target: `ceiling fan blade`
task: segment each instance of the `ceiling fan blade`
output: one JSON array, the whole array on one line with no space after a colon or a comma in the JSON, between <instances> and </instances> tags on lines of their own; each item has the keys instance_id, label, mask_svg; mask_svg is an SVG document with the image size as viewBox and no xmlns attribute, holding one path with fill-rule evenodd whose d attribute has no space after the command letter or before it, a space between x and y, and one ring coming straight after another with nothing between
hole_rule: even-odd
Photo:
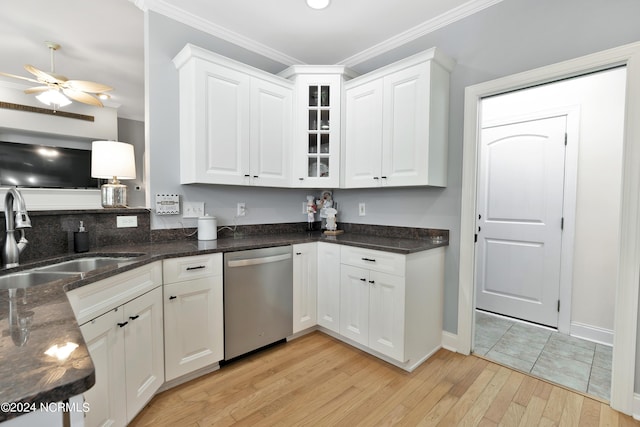
<instances>
[{"instance_id":1,"label":"ceiling fan blade","mask_svg":"<svg viewBox=\"0 0 640 427\"><path fill-rule=\"evenodd\" d=\"M37 86L39 87L35 87L24 90L24 93L28 94L44 92L50 89L50 87L48 86Z\"/></svg>"},{"instance_id":2,"label":"ceiling fan blade","mask_svg":"<svg viewBox=\"0 0 640 427\"><path fill-rule=\"evenodd\" d=\"M63 83L67 81L66 77L52 74L45 72L34 67L31 65L27 64L23 66L27 71L36 76L39 81L43 83L52 84L59 84Z\"/></svg>"},{"instance_id":3,"label":"ceiling fan blade","mask_svg":"<svg viewBox=\"0 0 640 427\"><path fill-rule=\"evenodd\" d=\"M29 78L16 75L2 72L0 72L0 75L15 78L32 82L37 83L42 83L37 80Z\"/></svg>"},{"instance_id":4,"label":"ceiling fan blade","mask_svg":"<svg viewBox=\"0 0 640 427\"><path fill-rule=\"evenodd\" d=\"M114 89L109 86L102 84L94 82L81 80L69 80L65 82L64 87L84 92L95 93L100 93L110 91Z\"/></svg>"},{"instance_id":5,"label":"ceiling fan blade","mask_svg":"<svg viewBox=\"0 0 640 427\"><path fill-rule=\"evenodd\" d=\"M70 98L76 101L87 104L99 107L103 107L102 103L99 99L92 95L76 90L68 88L63 89L63 93Z\"/></svg>"}]
</instances>

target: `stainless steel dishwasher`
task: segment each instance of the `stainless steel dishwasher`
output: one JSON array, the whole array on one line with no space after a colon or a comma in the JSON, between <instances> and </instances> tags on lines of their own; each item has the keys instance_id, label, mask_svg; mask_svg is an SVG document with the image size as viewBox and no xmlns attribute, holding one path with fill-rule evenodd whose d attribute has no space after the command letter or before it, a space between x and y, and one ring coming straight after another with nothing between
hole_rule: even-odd
<instances>
[{"instance_id":1,"label":"stainless steel dishwasher","mask_svg":"<svg viewBox=\"0 0 640 427\"><path fill-rule=\"evenodd\" d=\"M287 246L224 253L224 259L224 351L225 355L224 360L228 360L251 351L283 339L292 334L293 323L292 316L293 307L292 246Z\"/></svg>"}]
</instances>

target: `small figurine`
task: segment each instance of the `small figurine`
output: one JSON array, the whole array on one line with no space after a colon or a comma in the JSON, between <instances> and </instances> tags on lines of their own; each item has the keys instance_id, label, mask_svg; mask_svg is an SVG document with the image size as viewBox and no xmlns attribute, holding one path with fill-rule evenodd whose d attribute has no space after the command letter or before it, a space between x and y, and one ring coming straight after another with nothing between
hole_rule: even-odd
<instances>
[{"instance_id":1,"label":"small figurine","mask_svg":"<svg viewBox=\"0 0 640 427\"><path fill-rule=\"evenodd\" d=\"M326 220L326 229L330 231L334 231L337 230L337 226L336 219L337 210L333 208L326 208L327 219Z\"/></svg>"},{"instance_id":2,"label":"small figurine","mask_svg":"<svg viewBox=\"0 0 640 427\"><path fill-rule=\"evenodd\" d=\"M310 232L313 228L313 223L315 219L316 207L314 203L313 196L307 196L307 213L308 229Z\"/></svg>"}]
</instances>

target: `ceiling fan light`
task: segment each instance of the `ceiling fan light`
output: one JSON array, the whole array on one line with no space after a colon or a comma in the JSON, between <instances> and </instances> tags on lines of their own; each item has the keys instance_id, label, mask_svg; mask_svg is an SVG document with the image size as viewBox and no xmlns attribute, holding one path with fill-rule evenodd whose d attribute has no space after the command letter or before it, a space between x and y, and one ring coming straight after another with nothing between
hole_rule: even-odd
<instances>
[{"instance_id":1,"label":"ceiling fan light","mask_svg":"<svg viewBox=\"0 0 640 427\"><path fill-rule=\"evenodd\" d=\"M320 10L325 8L329 6L330 0L306 0L307 5L311 8L313 9Z\"/></svg>"},{"instance_id":2,"label":"ceiling fan light","mask_svg":"<svg viewBox=\"0 0 640 427\"><path fill-rule=\"evenodd\" d=\"M99 93L98 92L97 97L102 100L107 100L111 98L111 96L109 94L105 93Z\"/></svg>"},{"instance_id":3,"label":"ceiling fan light","mask_svg":"<svg viewBox=\"0 0 640 427\"><path fill-rule=\"evenodd\" d=\"M59 107L63 107L71 104L71 100L70 100L63 94L59 91L54 89L50 89L36 96L39 101L49 106L53 105Z\"/></svg>"}]
</instances>

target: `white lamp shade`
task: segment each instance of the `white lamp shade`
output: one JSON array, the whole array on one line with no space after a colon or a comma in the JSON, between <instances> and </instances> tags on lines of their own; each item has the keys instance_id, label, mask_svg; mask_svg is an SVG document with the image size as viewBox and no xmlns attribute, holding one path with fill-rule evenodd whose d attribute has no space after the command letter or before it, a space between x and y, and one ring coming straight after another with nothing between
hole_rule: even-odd
<instances>
[{"instance_id":1,"label":"white lamp shade","mask_svg":"<svg viewBox=\"0 0 640 427\"><path fill-rule=\"evenodd\" d=\"M119 179L135 179L136 177L134 148L131 144L113 141L93 141L92 145L91 168L91 177L98 178L109 179L115 176Z\"/></svg>"},{"instance_id":2,"label":"white lamp shade","mask_svg":"<svg viewBox=\"0 0 640 427\"><path fill-rule=\"evenodd\" d=\"M50 89L36 96L39 101L47 105L52 105L62 107L66 106L71 104L71 100L70 100L58 90L54 89Z\"/></svg>"}]
</instances>

